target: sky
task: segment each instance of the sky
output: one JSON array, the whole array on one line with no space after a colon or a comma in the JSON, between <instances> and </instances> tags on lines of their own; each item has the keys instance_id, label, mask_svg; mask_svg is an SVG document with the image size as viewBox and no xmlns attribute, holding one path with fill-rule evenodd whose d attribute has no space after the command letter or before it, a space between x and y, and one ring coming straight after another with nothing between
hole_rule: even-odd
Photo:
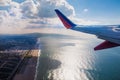
<instances>
[{"instance_id":1,"label":"sky","mask_svg":"<svg viewBox=\"0 0 120 80\"><path fill-rule=\"evenodd\" d=\"M78 24L91 25L100 25L107 24L112 25L119 24L120 18L119 13L120 15L120 8L119 10L120 5L120 1L118 0L0 0L0 33L11 33L15 31L18 32L23 32L23 30L27 30L32 31L37 29L38 31L38 28L41 32L43 28L63 28L63 26L62 24L56 15L54 11L54 9L58 9L71 19L74 22Z\"/></svg>"},{"instance_id":2,"label":"sky","mask_svg":"<svg viewBox=\"0 0 120 80\"><path fill-rule=\"evenodd\" d=\"M119 10L120 4L120 0L67 0L70 4L74 6L75 11L77 15L75 16L80 16L78 17L86 20L93 20L101 22L101 24L119 24L120 22L120 14L119 16L120 12L120 8Z\"/></svg>"}]
</instances>

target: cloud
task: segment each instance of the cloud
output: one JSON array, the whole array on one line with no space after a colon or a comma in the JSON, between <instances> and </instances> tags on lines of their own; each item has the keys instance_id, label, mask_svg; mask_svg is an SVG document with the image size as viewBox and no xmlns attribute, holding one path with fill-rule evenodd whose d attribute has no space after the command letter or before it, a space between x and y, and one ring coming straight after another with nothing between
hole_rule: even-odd
<instances>
[{"instance_id":1,"label":"cloud","mask_svg":"<svg viewBox=\"0 0 120 80\"><path fill-rule=\"evenodd\" d=\"M23 2L23 4L22 2L20 6L22 10L23 14L24 17L29 18L51 18L56 17L54 10L56 9L60 9L61 10L65 13L66 13L67 16L75 15L75 12L73 7L65 0L40 0L36 1L32 0L27 0Z\"/></svg>"},{"instance_id":2,"label":"cloud","mask_svg":"<svg viewBox=\"0 0 120 80\"><path fill-rule=\"evenodd\" d=\"M20 4L20 7L22 11L23 15L23 17L28 18L36 18L38 13L38 5L33 2L35 1L31 0L26 0L26 1Z\"/></svg>"},{"instance_id":3,"label":"cloud","mask_svg":"<svg viewBox=\"0 0 120 80\"><path fill-rule=\"evenodd\" d=\"M5 3L7 3L7 7L8 8L5 8L5 9L0 12L2 12L8 15L6 18L2 13L2 18L5 18L3 19L1 19L1 21L3 20L4 23L4 21L7 22L4 19L8 19L10 17L16 20L17 19L36 19L36 20L40 19L41 21L41 23L45 23L46 24L52 21L51 20L51 19L56 20L52 18L55 18L56 16L56 15L54 11L54 9L58 8L59 9L63 11L65 13L66 13L67 16L75 15L75 12L73 7L65 0L37 0L39 1L31 0L25 0L24 2L20 3L15 2L16 0L15 1L9 0L2 0L0 1L1 5L4 5L4 6L1 7L5 7L6 7Z\"/></svg>"},{"instance_id":4,"label":"cloud","mask_svg":"<svg viewBox=\"0 0 120 80\"><path fill-rule=\"evenodd\" d=\"M70 17L71 20L77 24L82 25L91 25L100 24L100 22L96 21L89 20L85 20L80 18L74 17Z\"/></svg>"},{"instance_id":5,"label":"cloud","mask_svg":"<svg viewBox=\"0 0 120 80\"><path fill-rule=\"evenodd\" d=\"M0 4L1 6L10 5L8 4L12 1L10 0L0 0Z\"/></svg>"},{"instance_id":6,"label":"cloud","mask_svg":"<svg viewBox=\"0 0 120 80\"><path fill-rule=\"evenodd\" d=\"M87 8L82 11L87 12L89 11L89 10Z\"/></svg>"},{"instance_id":7,"label":"cloud","mask_svg":"<svg viewBox=\"0 0 120 80\"><path fill-rule=\"evenodd\" d=\"M10 18L10 17L7 11L5 10L1 10L0 13L0 23L1 23L6 20L7 22L6 18Z\"/></svg>"},{"instance_id":8,"label":"cloud","mask_svg":"<svg viewBox=\"0 0 120 80\"><path fill-rule=\"evenodd\" d=\"M24 29L29 29L33 30L34 28L36 29L41 28L39 29L44 28L52 28L50 27L56 28L57 25L57 28L60 28L60 26L63 26L60 21L56 15L54 11L54 9L58 9L62 11L62 12L66 14L65 15L70 17L72 21L73 20L75 23L84 24L91 24L91 23L93 24L98 22L86 20L76 18L75 16L75 12L74 7L70 5L67 1L68 0L22 0L22 2L20 2L16 0L0 0L0 6L1 4L0 8L2 6L2 10L0 9L0 28L1 28L0 32L4 32L5 29L6 31L6 32L10 32L22 30L21 31ZM87 12L89 10L87 9L85 10L83 10ZM3 8L4 7L6 8ZM9 31L8 30L9 28Z\"/></svg>"},{"instance_id":9,"label":"cloud","mask_svg":"<svg viewBox=\"0 0 120 80\"><path fill-rule=\"evenodd\" d=\"M63 28L63 27L62 23L61 25L59 19L57 18L44 18L42 19L32 19L29 24L26 28L27 29L35 29L38 28L36 29L45 28Z\"/></svg>"},{"instance_id":10,"label":"cloud","mask_svg":"<svg viewBox=\"0 0 120 80\"><path fill-rule=\"evenodd\" d=\"M66 12L66 15L70 16L71 15L75 15L75 12L73 7L65 0L38 0L39 4L40 2L40 7L38 8L39 10L38 16L41 17L47 18L50 17L55 17L55 14L54 9L57 9L55 8L62 10L65 14Z\"/></svg>"},{"instance_id":11,"label":"cloud","mask_svg":"<svg viewBox=\"0 0 120 80\"><path fill-rule=\"evenodd\" d=\"M17 19L21 19L23 15L21 11L23 10L20 8L20 4L15 2L11 2L9 5L9 9L8 12L10 16L16 18Z\"/></svg>"}]
</instances>

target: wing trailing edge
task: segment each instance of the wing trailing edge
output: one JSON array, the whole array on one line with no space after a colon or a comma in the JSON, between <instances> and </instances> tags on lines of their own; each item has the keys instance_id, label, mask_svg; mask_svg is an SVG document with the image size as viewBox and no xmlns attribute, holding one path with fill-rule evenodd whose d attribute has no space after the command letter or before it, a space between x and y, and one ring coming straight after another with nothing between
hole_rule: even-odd
<instances>
[{"instance_id":1,"label":"wing trailing edge","mask_svg":"<svg viewBox=\"0 0 120 80\"><path fill-rule=\"evenodd\" d=\"M94 48L94 50L100 50L110 48L120 46L120 44L113 43L109 41L104 41L104 42Z\"/></svg>"}]
</instances>

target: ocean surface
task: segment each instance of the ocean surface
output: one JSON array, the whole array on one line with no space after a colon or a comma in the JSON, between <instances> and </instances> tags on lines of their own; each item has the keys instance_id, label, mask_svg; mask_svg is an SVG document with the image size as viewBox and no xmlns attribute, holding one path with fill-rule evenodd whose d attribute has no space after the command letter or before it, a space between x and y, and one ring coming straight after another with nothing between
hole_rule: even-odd
<instances>
[{"instance_id":1,"label":"ocean surface","mask_svg":"<svg viewBox=\"0 0 120 80\"><path fill-rule=\"evenodd\" d=\"M38 62L37 71L36 80L120 80L120 47L118 47L110 49L102 50L98 51L94 51L93 48L100 43L103 42L102 40L98 39L94 36L88 35L84 36L81 32L80 34L79 32L80 36L69 35L57 34L53 34L46 36L40 37L39 41L40 43L40 50L41 56L40 54Z\"/></svg>"}]
</instances>

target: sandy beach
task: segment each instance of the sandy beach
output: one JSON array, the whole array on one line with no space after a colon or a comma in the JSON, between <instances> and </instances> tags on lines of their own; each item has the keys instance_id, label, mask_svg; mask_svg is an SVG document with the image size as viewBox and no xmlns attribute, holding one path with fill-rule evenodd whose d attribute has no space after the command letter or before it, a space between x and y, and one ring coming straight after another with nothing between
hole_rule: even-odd
<instances>
[{"instance_id":1,"label":"sandy beach","mask_svg":"<svg viewBox=\"0 0 120 80\"><path fill-rule=\"evenodd\" d=\"M32 56L27 63L27 64L22 66L20 70L15 76L13 79L14 80L34 80L36 71L36 68L38 55L39 50L31 50L31 54Z\"/></svg>"}]
</instances>

